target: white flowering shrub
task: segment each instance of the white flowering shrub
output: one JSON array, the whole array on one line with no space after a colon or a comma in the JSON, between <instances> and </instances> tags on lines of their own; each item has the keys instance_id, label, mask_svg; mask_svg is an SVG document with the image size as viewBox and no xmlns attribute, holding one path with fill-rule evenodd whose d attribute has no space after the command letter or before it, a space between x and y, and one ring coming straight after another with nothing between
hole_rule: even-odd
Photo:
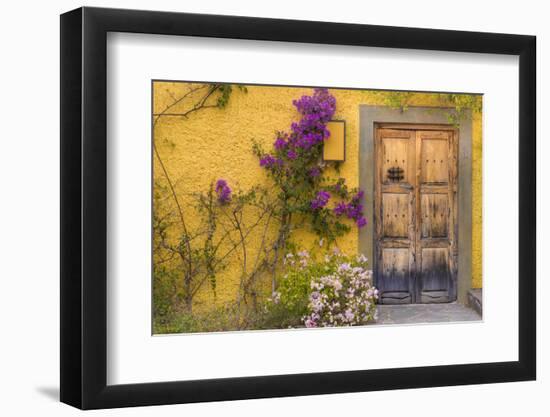
<instances>
[{"instance_id":1,"label":"white flowering shrub","mask_svg":"<svg viewBox=\"0 0 550 417\"><path fill-rule=\"evenodd\" d=\"M302 318L306 327L349 326L365 324L376 319L378 291L373 284L372 271L368 269L367 261L365 257L361 255L354 259L340 255L336 255L332 257L327 257L325 261L330 267L326 268L326 274L311 278L311 291L309 295L308 314Z\"/></svg>"},{"instance_id":2,"label":"white flowering shrub","mask_svg":"<svg viewBox=\"0 0 550 417\"><path fill-rule=\"evenodd\" d=\"M278 290L273 294L266 307L274 320L285 327L305 326L309 328L318 327L345 326L362 325L376 319L378 291L373 284L372 271L368 269L367 259L362 255L352 257L336 252L325 256L322 261L314 261L305 250L296 254L288 254L285 260L287 272L279 282Z\"/></svg>"}]
</instances>

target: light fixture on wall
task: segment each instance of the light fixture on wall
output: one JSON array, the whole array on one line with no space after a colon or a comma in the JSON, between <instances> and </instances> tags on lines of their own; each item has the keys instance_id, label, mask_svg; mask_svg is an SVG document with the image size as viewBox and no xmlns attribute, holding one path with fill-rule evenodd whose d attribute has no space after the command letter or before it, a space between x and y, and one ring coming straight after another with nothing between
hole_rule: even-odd
<instances>
[{"instance_id":1,"label":"light fixture on wall","mask_svg":"<svg viewBox=\"0 0 550 417\"><path fill-rule=\"evenodd\" d=\"M327 123L327 129L329 130L330 134L329 138L325 140L323 148L323 160L328 161L341 162L345 161L345 120L332 120Z\"/></svg>"}]
</instances>

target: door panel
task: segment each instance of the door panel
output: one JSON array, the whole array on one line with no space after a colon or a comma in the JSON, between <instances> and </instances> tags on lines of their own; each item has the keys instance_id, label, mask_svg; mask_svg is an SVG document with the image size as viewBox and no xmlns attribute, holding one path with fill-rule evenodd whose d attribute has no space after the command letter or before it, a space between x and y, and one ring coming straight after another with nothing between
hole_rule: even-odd
<instances>
[{"instance_id":1,"label":"door panel","mask_svg":"<svg viewBox=\"0 0 550 417\"><path fill-rule=\"evenodd\" d=\"M383 155L382 164L382 171L386 173L392 168L397 168L402 170L403 176L402 180L396 182L410 182L409 177L409 164L408 157L410 142L409 135L402 135L401 132L390 132L388 131L386 136L382 138ZM383 179L386 184L396 181L389 180L387 177Z\"/></svg>"},{"instance_id":2,"label":"door panel","mask_svg":"<svg viewBox=\"0 0 550 417\"><path fill-rule=\"evenodd\" d=\"M421 255L422 263L421 267L422 273L422 290L427 292L432 291L445 291L448 287L448 277L449 273L448 268L447 248L426 248L422 250L422 257Z\"/></svg>"},{"instance_id":3,"label":"door panel","mask_svg":"<svg viewBox=\"0 0 550 417\"><path fill-rule=\"evenodd\" d=\"M447 135L441 133L443 132L421 132L422 139L421 146L421 161L422 183L448 183L448 147Z\"/></svg>"},{"instance_id":4,"label":"door panel","mask_svg":"<svg viewBox=\"0 0 550 417\"><path fill-rule=\"evenodd\" d=\"M411 219L411 214L409 211L411 205L410 202L411 196L407 193L384 193L382 197L382 231L385 238L390 237L407 239L409 236L408 226Z\"/></svg>"},{"instance_id":5,"label":"door panel","mask_svg":"<svg viewBox=\"0 0 550 417\"><path fill-rule=\"evenodd\" d=\"M392 299L393 303L411 303L412 293L410 286L411 277L410 264L410 248L382 248L381 268L384 272L385 280L384 289L385 287L385 299Z\"/></svg>"},{"instance_id":6,"label":"door panel","mask_svg":"<svg viewBox=\"0 0 550 417\"><path fill-rule=\"evenodd\" d=\"M380 303L413 303L415 289L414 282L415 269L414 253L415 228L414 224L415 214L415 201L414 186L416 174L415 157L415 131L392 129L377 130L377 140L375 145L377 153L375 175L375 193L379 197L375 199L375 222L377 241L376 260L375 260L377 275L385 277L377 284L381 293Z\"/></svg>"},{"instance_id":7,"label":"door panel","mask_svg":"<svg viewBox=\"0 0 550 417\"><path fill-rule=\"evenodd\" d=\"M417 193L419 201L417 224L416 252L417 264L416 297L419 302L447 302L456 299L456 281L453 276L454 263L450 260L453 256L453 247L456 243L454 226L456 209L453 203L456 195L456 169L455 136L454 132L450 130L416 130L416 141L417 151L420 155Z\"/></svg>"},{"instance_id":8,"label":"door panel","mask_svg":"<svg viewBox=\"0 0 550 417\"><path fill-rule=\"evenodd\" d=\"M421 193L421 238L439 238L447 236L448 226L448 196L445 194L435 194Z\"/></svg>"},{"instance_id":9,"label":"door panel","mask_svg":"<svg viewBox=\"0 0 550 417\"><path fill-rule=\"evenodd\" d=\"M456 300L457 253L456 206L457 184L457 132L452 128L418 126L412 129L410 125L405 128L377 128L375 147L376 156L375 179L375 219L376 237L375 278L381 294L380 303L445 302Z\"/></svg>"}]
</instances>

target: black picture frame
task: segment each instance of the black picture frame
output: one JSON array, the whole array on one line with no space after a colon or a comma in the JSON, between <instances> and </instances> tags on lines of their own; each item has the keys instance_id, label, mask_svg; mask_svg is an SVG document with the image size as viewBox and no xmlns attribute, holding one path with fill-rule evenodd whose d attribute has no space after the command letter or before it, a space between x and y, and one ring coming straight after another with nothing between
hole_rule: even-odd
<instances>
[{"instance_id":1,"label":"black picture frame","mask_svg":"<svg viewBox=\"0 0 550 417\"><path fill-rule=\"evenodd\" d=\"M61 401L81 409L90 409L321 394L533 380L536 376L536 52L536 38L532 36L303 21L96 8L85 7L63 14L61 18L61 356ZM328 44L514 55L519 57L519 312L519 361L491 363L247 377L107 386L107 287L106 283L107 205L107 145L106 141L107 111L106 37L108 32L120 32Z\"/></svg>"}]
</instances>

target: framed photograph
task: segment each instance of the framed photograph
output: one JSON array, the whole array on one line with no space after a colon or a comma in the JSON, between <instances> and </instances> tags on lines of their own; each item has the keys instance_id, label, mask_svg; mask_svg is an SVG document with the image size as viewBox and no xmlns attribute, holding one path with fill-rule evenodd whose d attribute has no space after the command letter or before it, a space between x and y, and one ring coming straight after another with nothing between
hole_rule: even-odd
<instances>
[{"instance_id":1,"label":"framed photograph","mask_svg":"<svg viewBox=\"0 0 550 417\"><path fill-rule=\"evenodd\" d=\"M61 15L61 401L82 409L104 408L534 380L536 375L535 37L516 35L84 7Z\"/></svg>"}]
</instances>

